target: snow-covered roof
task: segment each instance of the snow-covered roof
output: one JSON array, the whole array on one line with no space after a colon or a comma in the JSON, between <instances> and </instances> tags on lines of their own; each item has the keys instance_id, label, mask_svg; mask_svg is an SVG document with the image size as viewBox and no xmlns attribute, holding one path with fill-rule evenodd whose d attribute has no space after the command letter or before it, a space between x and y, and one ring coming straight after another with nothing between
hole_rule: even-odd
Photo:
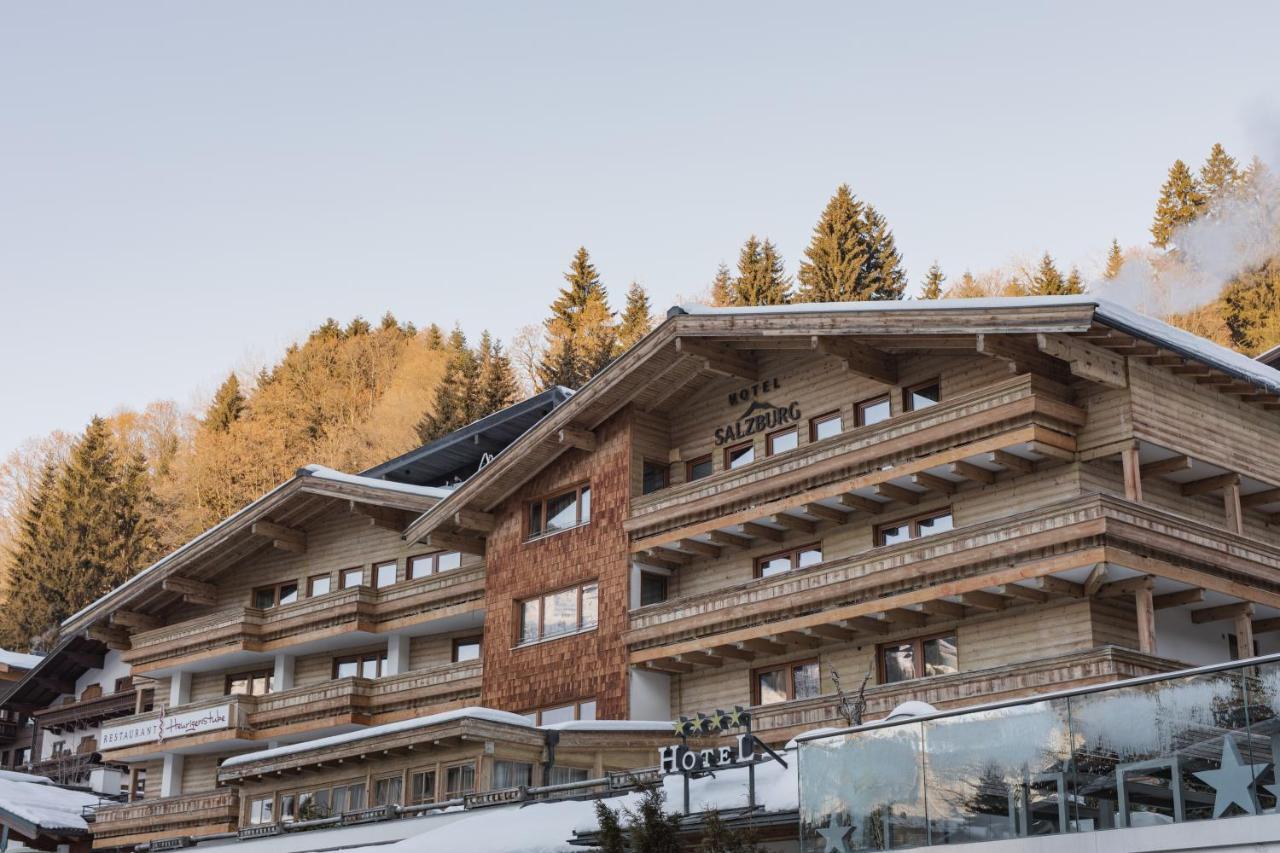
<instances>
[{"instance_id":1,"label":"snow-covered roof","mask_svg":"<svg viewBox=\"0 0 1280 853\"><path fill-rule=\"evenodd\" d=\"M42 655L20 653L7 650L0 648L0 665L15 669L32 669L43 659Z\"/></svg>"},{"instance_id":2,"label":"snow-covered roof","mask_svg":"<svg viewBox=\"0 0 1280 853\"><path fill-rule=\"evenodd\" d=\"M538 728L545 730L568 731L622 731L645 732L672 732L672 723L668 721L624 720L577 720L543 725Z\"/></svg>"},{"instance_id":3,"label":"snow-covered roof","mask_svg":"<svg viewBox=\"0 0 1280 853\"><path fill-rule=\"evenodd\" d=\"M387 491L441 499L447 497L453 490L453 488L421 486L364 476L344 473L321 465L309 464L299 470L317 478L336 482L369 487Z\"/></svg>"},{"instance_id":4,"label":"snow-covered roof","mask_svg":"<svg viewBox=\"0 0 1280 853\"><path fill-rule=\"evenodd\" d=\"M695 304L677 306L672 312L694 315L762 315L803 313L865 313L913 311L984 311L1033 307L1093 306L1098 320L1117 329L1160 345L1185 357L1202 362L1280 393L1280 371L1242 354L1113 302L1088 295L1072 296L960 298L933 300L899 300L824 303L794 303L785 305L712 307Z\"/></svg>"},{"instance_id":5,"label":"snow-covered roof","mask_svg":"<svg viewBox=\"0 0 1280 853\"><path fill-rule=\"evenodd\" d=\"M8 825L29 838L42 834L47 835L84 834L89 828L81 815L83 808L98 803L97 794L71 790L52 785L44 777L4 771L0 773L0 824Z\"/></svg>"}]
</instances>

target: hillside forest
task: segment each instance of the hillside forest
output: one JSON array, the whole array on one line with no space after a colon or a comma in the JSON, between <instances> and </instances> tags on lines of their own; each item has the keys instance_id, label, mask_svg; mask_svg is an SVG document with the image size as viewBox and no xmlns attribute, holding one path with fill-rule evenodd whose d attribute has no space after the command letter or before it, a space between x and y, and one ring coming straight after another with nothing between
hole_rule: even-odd
<instances>
[{"instance_id":1,"label":"hillside forest","mask_svg":"<svg viewBox=\"0 0 1280 853\"><path fill-rule=\"evenodd\" d=\"M571 257L542 324L522 328L506 346L486 330L474 339L437 321L418 326L387 313L379 322L326 320L273 364L250 374L230 372L208 402L194 412L167 400L93 417L77 435L58 432L29 440L0 463L0 648L41 651L56 643L58 622L312 462L356 473L555 384L577 389L650 330L657 321L644 287L632 281L616 305L585 247ZM1198 171L1177 160L1156 192L1149 245L1125 248L1111 240L1098 270L1062 269L1050 252L992 270L947 275L936 262L925 266L914 295L890 225L876 208L841 184L821 211L793 275L776 245L766 235L747 236L732 267L723 262L691 300L719 306L1006 295L1094 294L1129 304L1252 356L1280 343L1280 193L1275 176L1256 158L1243 166L1217 144Z\"/></svg>"}]
</instances>

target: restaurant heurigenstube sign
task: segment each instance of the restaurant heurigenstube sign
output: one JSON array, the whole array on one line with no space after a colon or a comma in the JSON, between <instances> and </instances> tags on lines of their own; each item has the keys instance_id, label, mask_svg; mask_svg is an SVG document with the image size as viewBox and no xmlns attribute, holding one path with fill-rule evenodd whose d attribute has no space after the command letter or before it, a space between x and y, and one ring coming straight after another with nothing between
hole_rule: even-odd
<instances>
[{"instance_id":1,"label":"restaurant heurigenstube sign","mask_svg":"<svg viewBox=\"0 0 1280 853\"><path fill-rule=\"evenodd\" d=\"M232 710L230 704L111 726L104 726L99 739L101 749L121 748L144 743L161 742L167 739L205 732L229 729Z\"/></svg>"}]
</instances>

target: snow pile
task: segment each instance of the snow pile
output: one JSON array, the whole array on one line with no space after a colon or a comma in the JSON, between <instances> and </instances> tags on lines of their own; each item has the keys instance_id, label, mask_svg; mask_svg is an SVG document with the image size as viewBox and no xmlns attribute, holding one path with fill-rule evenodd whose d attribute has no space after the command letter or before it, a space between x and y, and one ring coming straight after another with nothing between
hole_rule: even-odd
<instances>
[{"instance_id":1,"label":"snow pile","mask_svg":"<svg viewBox=\"0 0 1280 853\"><path fill-rule=\"evenodd\" d=\"M421 486L345 473L317 464L309 464L300 469L299 473L331 481L363 486L389 491L443 499L451 494L453 490L448 488Z\"/></svg>"},{"instance_id":2,"label":"snow pile","mask_svg":"<svg viewBox=\"0 0 1280 853\"><path fill-rule=\"evenodd\" d=\"M645 732L660 732L671 733L674 725L668 721L622 720L576 720L540 726L544 730L571 731L622 731Z\"/></svg>"},{"instance_id":3,"label":"snow pile","mask_svg":"<svg viewBox=\"0 0 1280 853\"><path fill-rule=\"evenodd\" d=\"M98 795L60 788L51 784L46 778L25 774L5 772L0 777L0 812L16 817L19 821L35 825L43 830L76 830L87 831L88 827L81 814L84 807L98 804Z\"/></svg>"},{"instance_id":4,"label":"snow pile","mask_svg":"<svg viewBox=\"0 0 1280 853\"><path fill-rule=\"evenodd\" d=\"M11 668L32 669L43 660L43 656L39 655L19 653L10 651L0 648L0 665L6 666Z\"/></svg>"}]
</instances>

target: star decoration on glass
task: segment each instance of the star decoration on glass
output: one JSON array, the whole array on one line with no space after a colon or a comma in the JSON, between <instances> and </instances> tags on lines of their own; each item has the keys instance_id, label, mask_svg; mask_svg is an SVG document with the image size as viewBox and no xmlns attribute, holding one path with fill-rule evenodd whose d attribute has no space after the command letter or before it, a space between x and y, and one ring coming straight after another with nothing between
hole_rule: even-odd
<instances>
[{"instance_id":1,"label":"star decoration on glass","mask_svg":"<svg viewBox=\"0 0 1280 853\"><path fill-rule=\"evenodd\" d=\"M1258 815L1261 811L1253 788L1256 778L1269 767L1270 762L1243 764L1235 739L1229 735L1224 737L1221 763L1217 770L1196 772L1192 774L1215 789L1214 818L1222 817L1234 803L1250 815Z\"/></svg>"},{"instance_id":2,"label":"star decoration on glass","mask_svg":"<svg viewBox=\"0 0 1280 853\"><path fill-rule=\"evenodd\" d=\"M824 842L822 853L849 853L848 844L848 838L854 828L852 824L844 825L839 825L834 822L836 816L832 817L833 822L829 826L816 830Z\"/></svg>"}]
</instances>

